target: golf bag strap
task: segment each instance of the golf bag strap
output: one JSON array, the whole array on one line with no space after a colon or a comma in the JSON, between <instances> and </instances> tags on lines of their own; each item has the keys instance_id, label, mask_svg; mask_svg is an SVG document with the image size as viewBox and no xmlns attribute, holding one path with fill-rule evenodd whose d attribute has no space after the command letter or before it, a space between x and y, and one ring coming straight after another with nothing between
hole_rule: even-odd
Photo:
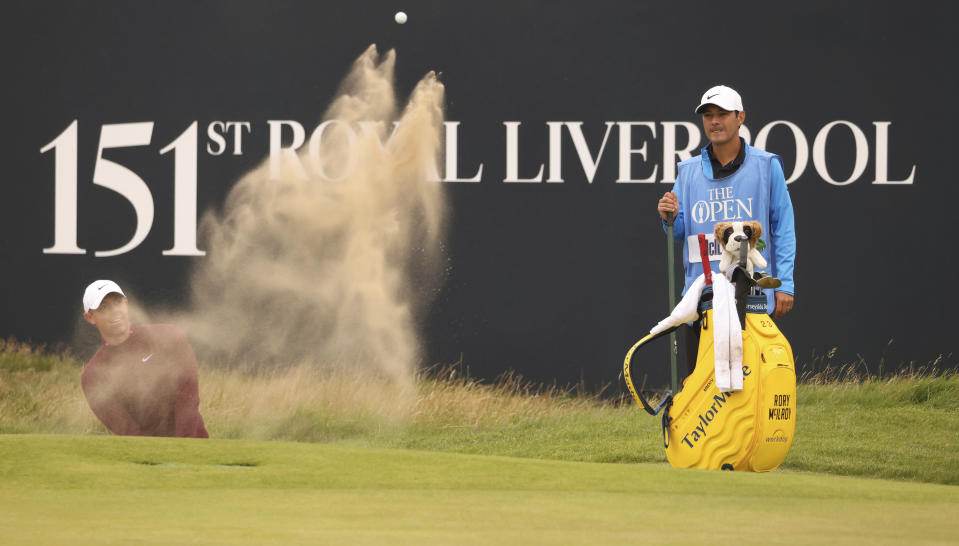
<instances>
[{"instance_id":1,"label":"golf bag strap","mask_svg":"<svg viewBox=\"0 0 959 546\"><path fill-rule=\"evenodd\" d=\"M669 448L669 425L672 419L669 416L669 410L672 404L673 394L669 391L662 401L665 403L665 407L662 412L662 424L663 442L664 448Z\"/></svg>"},{"instance_id":2,"label":"golf bag strap","mask_svg":"<svg viewBox=\"0 0 959 546\"><path fill-rule=\"evenodd\" d=\"M638 341L628 352L624 361L623 375L629 391L636 402L649 414L655 416L670 405L672 400L673 391L667 391L665 395L658 405L654 408L650 405L641 392L635 388L632 380L630 371L633 354L642 346L649 342L674 332L679 327L676 326L654 335L650 334Z\"/></svg>"}]
</instances>

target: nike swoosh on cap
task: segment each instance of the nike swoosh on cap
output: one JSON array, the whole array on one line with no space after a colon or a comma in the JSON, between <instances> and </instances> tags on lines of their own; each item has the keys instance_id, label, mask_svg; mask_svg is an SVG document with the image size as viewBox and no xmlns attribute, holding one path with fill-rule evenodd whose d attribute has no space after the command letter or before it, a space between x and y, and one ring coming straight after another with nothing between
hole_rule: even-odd
<instances>
[{"instance_id":1,"label":"nike swoosh on cap","mask_svg":"<svg viewBox=\"0 0 959 546\"><path fill-rule=\"evenodd\" d=\"M716 94L706 97L707 101L708 100L718 95L720 93L716 93Z\"/></svg>"}]
</instances>

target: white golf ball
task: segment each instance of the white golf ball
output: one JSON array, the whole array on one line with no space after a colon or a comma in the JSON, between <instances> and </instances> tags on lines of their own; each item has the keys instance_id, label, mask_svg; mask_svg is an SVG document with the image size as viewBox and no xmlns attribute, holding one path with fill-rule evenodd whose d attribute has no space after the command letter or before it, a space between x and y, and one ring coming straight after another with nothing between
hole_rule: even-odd
<instances>
[{"instance_id":1,"label":"white golf ball","mask_svg":"<svg viewBox=\"0 0 959 546\"><path fill-rule=\"evenodd\" d=\"M397 24L405 24L407 21L407 15L404 11L399 11L395 14L394 18Z\"/></svg>"}]
</instances>

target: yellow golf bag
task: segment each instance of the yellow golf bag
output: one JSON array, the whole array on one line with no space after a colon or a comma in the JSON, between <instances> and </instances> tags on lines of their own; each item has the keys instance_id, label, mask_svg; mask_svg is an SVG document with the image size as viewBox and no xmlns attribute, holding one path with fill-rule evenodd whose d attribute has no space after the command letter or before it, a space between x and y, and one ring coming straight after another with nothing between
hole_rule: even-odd
<instances>
[{"instance_id":1,"label":"yellow golf bag","mask_svg":"<svg viewBox=\"0 0 959 546\"><path fill-rule=\"evenodd\" d=\"M737 302L743 327L743 390L730 393L720 393L715 385L712 295L711 287L707 286L699 300L700 340L695 369L684 381L680 392L674 395L668 391L657 408L652 408L632 383L630 365L635 352L650 341L669 334L675 327L655 335L648 335L630 349L624 362L624 377L631 394L640 406L654 416L663 410L663 435L667 458L671 465L678 468L722 469L765 472L773 470L784 460L793 442L796 416L796 380L793 357L790 344L766 312L766 298L763 294L747 295L737 285ZM708 278L708 258L704 263Z\"/></svg>"}]
</instances>

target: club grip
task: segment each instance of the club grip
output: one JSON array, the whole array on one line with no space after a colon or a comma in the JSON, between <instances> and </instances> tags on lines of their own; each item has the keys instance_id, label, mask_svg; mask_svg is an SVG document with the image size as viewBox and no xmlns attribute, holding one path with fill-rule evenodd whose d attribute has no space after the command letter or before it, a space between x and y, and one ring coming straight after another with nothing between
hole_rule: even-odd
<instances>
[{"instance_id":1,"label":"club grip","mask_svg":"<svg viewBox=\"0 0 959 546\"><path fill-rule=\"evenodd\" d=\"M705 285L712 285L711 272L711 268L705 234L698 234L698 239L705 280Z\"/></svg>"}]
</instances>

